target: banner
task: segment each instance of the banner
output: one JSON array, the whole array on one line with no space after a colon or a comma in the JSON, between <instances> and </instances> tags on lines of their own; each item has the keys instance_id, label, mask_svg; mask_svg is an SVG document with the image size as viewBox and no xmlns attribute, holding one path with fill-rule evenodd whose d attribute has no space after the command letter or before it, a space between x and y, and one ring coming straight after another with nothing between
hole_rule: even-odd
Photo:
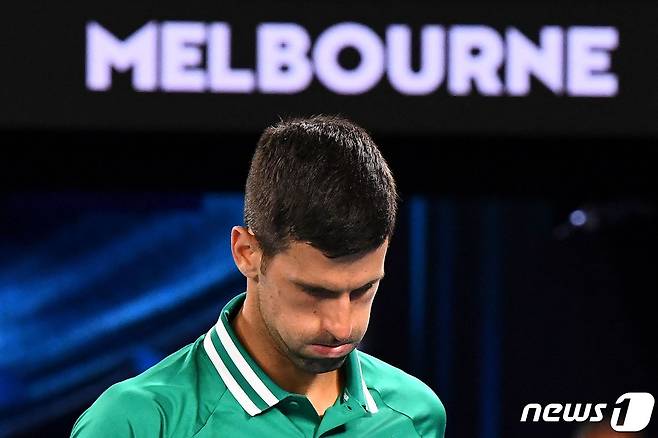
<instances>
[{"instance_id":1,"label":"banner","mask_svg":"<svg viewBox=\"0 0 658 438\"><path fill-rule=\"evenodd\" d=\"M145 5L121 1L103 4L75 2L66 5L14 6L14 22L2 30L7 62L1 74L0 128L119 129L248 132L258 131L281 117L319 113L341 113L378 132L392 134L460 134L657 135L658 87L656 83L658 60L650 50L658 39L656 6L651 4L618 5L549 3L531 4L460 2L435 4L427 2L397 3L299 2L181 3L168 1Z\"/></svg>"}]
</instances>

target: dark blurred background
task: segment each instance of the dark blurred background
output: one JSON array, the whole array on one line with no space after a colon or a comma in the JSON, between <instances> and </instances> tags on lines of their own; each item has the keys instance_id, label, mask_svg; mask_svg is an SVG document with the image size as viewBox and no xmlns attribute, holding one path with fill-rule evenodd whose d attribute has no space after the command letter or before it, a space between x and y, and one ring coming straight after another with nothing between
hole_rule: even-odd
<instances>
[{"instance_id":1,"label":"dark blurred background","mask_svg":"<svg viewBox=\"0 0 658 438\"><path fill-rule=\"evenodd\" d=\"M396 176L402 196L398 226L387 260L387 276L378 293L364 350L425 380L438 394L448 410L447 437L576 437L589 423L519 422L527 403L606 403L610 409L624 392L656 393L658 357L653 334L657 280L657 167L652 153L658 139L656 58L649 55L656 36L656 5L641 2L524 4L396 2L302 6L292 1L277 5L254 2L247 17L243 7L176 3L91 5L77 3L66 13L56 5L14 5L1 38L7 61L0 89L0 341L0 437L68 436L75 419L111 384L137 374L206 331L226 301L244 289L244 280L232 263L229 246L230 226L242 223L242 192L253 148L263 127L291 114L342 113L370 130ZM312 43L334 23L352 21L366 24L383 39L390 24L407 23L415 33L425 24L479 24L502 35L513 25L537 45L542 27L614 27L620 37L607 66L590 68L615 74L619 88L610 96L576 96L552 91L533 77L528 95L486 95L475 80L469 93L456 97L444 84L426 95L406 95L392 88L385 76L370 90L348 96L328 90L316 76L307 88L291 94L136 91L129 71L112 73L112 88L97 92L85 86L85 25L96 20L123 41L149 21L230 22L233 32L232 65L254 69L255 27L260 22L295 22L306 27ZM340 53L345 71L359 68L360 54L349 48ZM411 46L416 71L422 66L418 41ZM641 436L657 437L655 418Z\"/></svg>"}]
</instances>

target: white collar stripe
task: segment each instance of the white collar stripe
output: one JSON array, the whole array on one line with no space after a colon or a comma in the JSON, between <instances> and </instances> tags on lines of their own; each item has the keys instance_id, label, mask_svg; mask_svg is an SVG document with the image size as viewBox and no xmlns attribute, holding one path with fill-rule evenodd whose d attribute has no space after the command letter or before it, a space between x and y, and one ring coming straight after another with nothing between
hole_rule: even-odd
<instances>
[{"instance_id":1,"label":"white collar stripe","mask_svg":"<svg viewBox=\"0 0 658 438\"><path fill-rule=\"evenodd\" d=\"M367 387L364 380L360 361L360 357L357 356L357 361L356 361L358 365L359 377L361 381L362 389L364 396L366 400L367 409L372 413L378 413L378 408ZM358 354L357 350L354 352Z\"/></svg>"},{"instance_id":2,"label":"white collar stripe","mask_svg":"<svg viewBox=\"0 0 658 438\"><path fill-rule=\"evenodd\" d=\"M279 402L279 401L252 369L239 351L228 333L221 319L216 323L216 331L222 345L234 363L245 379L258 395L270 406L272 406Z\"/></svg>"},{"instance_id":3,"label":"white collar stripe","mask_svg":"<svg viewBox=\"0 0 658 438\"><path fill-rule=\"evenodd\" d=\"M363 384L363 391L366 399L366 403L368 407L368 411L372 413L376 413L378 412L378 408L368 389L365 384L362 380Z\"/></svg>"},{"instance_id":4,"label":"white collar stripe","mask_svg":"<svg viewBox=\"0 0 658 438\"><path fill-rule=\"evenodd\" d=\"M205 350L220 376L229 390L238 402L244 408L246 412L252 416L260 413L261 411L251 400L230 373L216 351L211 339L211 330L206 335L204 341L204 346Z\"/></svg>"}]
</instances>

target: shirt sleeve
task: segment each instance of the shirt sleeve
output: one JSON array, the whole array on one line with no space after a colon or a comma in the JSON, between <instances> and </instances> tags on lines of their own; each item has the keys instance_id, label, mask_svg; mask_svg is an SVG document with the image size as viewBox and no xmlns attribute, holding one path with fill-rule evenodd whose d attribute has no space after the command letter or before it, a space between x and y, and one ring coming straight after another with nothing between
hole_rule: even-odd
<instances>
[{"instance_id":1,"label":"shirt sleeve","mask_svg":"<svg viewBox=\"0 0 658 438\"><path fill-rule=\"evenodd\" d=\"M418 433L424 438L444 438L446 426L446 413L444 405L436 394L428 387L419 396L419 402L420 411L414 418L414 425Z\"/></svg>"},{"instance_id":2,"label":"shirt sleeve","mask_svg":"<svg viewBox=\"0 0 658 438\"><path fill-rule=\"evenodd\" d=\"M156 402L146 395L136 390L120 390L116 386L110 388L104 393L78 418L73 427L70 438L163 438L161 433L162 427L162 417L161 412Z\"/></svg>"}]
</instances>

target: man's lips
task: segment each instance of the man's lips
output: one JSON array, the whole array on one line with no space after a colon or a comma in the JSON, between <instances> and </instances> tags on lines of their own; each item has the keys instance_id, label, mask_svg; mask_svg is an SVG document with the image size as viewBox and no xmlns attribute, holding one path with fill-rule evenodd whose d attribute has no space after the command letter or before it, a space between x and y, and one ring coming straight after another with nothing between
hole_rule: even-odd
<instances>
[{"instance_id":1,"label":"man's lips","mask_svg":"<svg viewBox=\"0 0 658 438\"><path fill-rule=\"evenodd\" d=\"M352 344L345 344L338 346L334 347L318 344L311 344L310 347L313 352L321 356L330 357L339 357L344 356L352 350L354 345Z\"/></svg>"}]
</instances>

